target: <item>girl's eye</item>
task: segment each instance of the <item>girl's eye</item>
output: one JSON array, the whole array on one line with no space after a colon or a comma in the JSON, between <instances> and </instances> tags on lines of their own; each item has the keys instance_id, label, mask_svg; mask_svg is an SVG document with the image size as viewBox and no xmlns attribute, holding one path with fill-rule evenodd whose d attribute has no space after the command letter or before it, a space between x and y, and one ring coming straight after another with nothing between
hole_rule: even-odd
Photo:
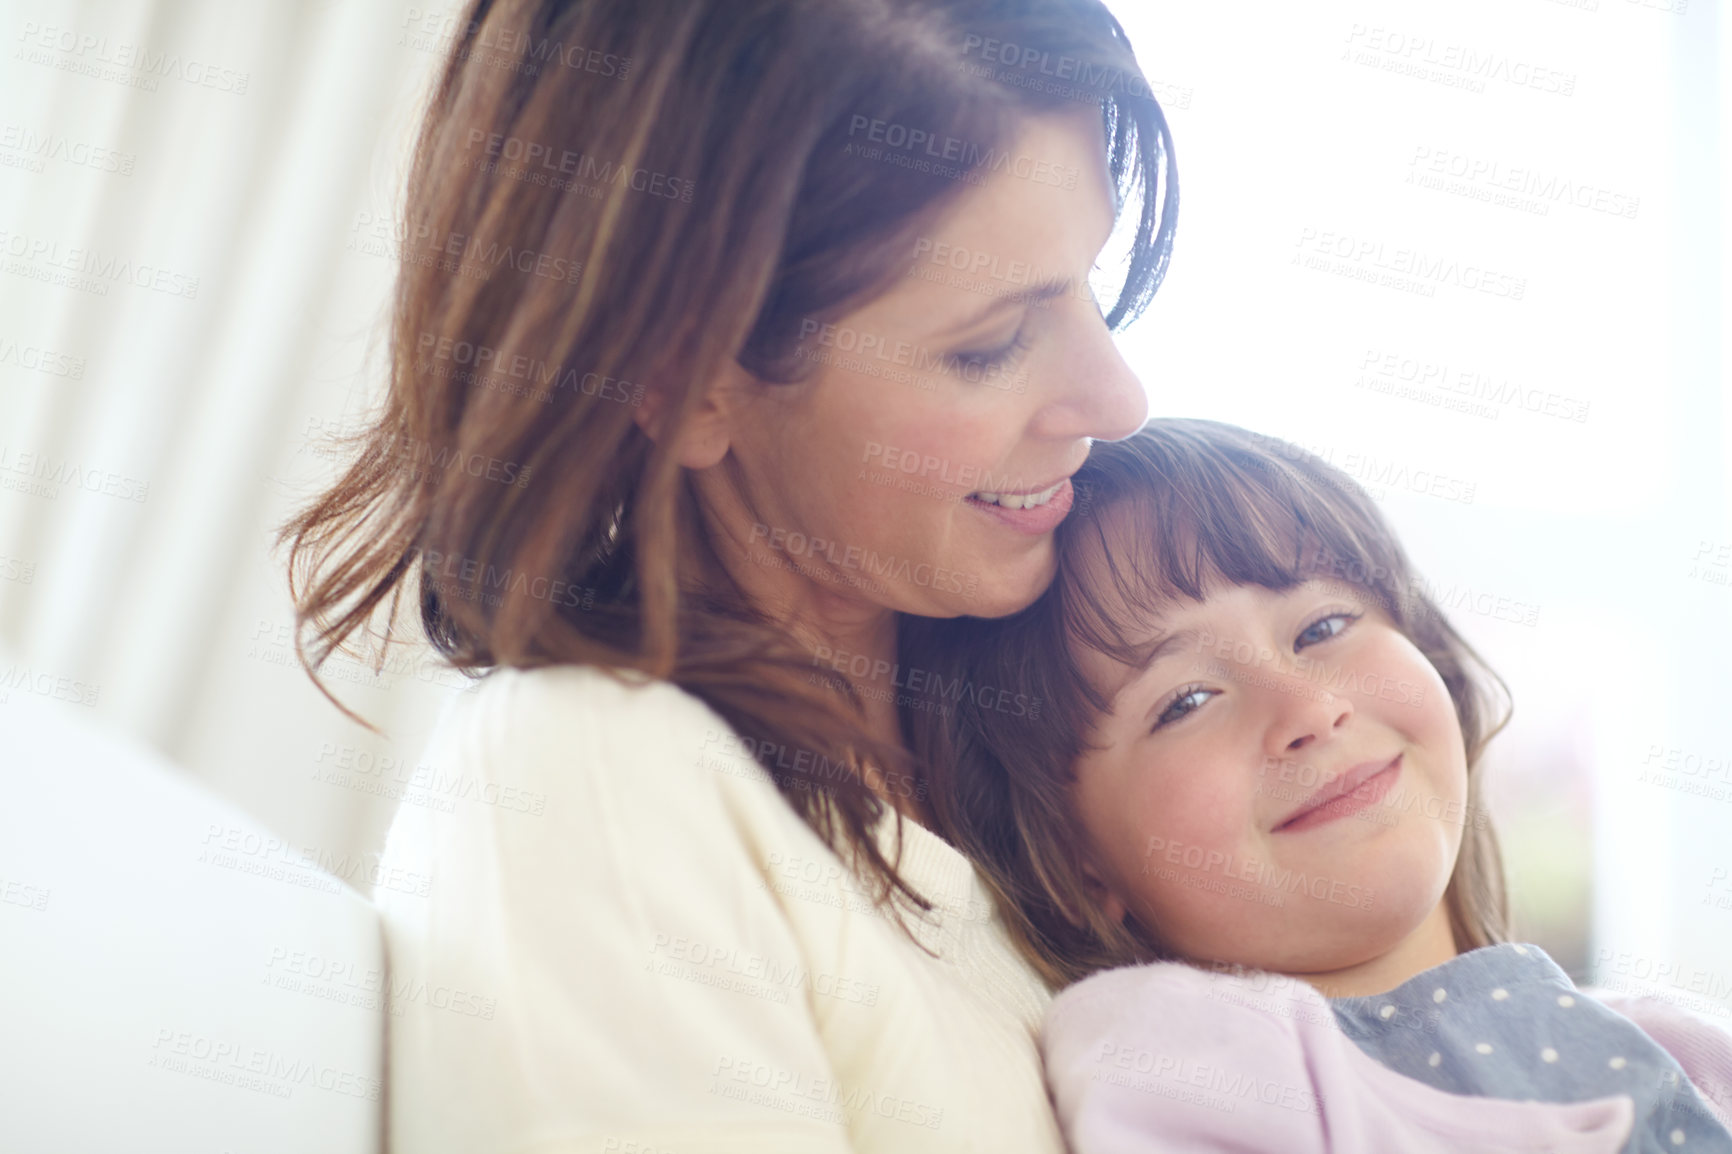
<instances>
[{"instance_id":1,"label":"girl's eye","mask_svg":"<svg viewBox=\"0 0 1732 1154\"><path fill-rule=\"evenodd\" d=\"M1195 712L1210 698L1218 694L1216 690L1197 686L1184 688L1159 715L1154 726L1157 730Z\"/></svg>"},{"instance_id":2,"label":"girl's eye","mask_svg":"<svg viewBox=\"0 0 1732 1154\"><path fill-rule=\"evenodd\" d=\"M998 369L1010 363L1029 347L1026 337L1026 323L1016 331L1009 343L997 348L953 354L949 359L951 366L968 379L978 379L979 375Z\"/></svg>"},{"instance_id":3,"label":"girl's eye","mask_svg":"<svg viewBox=\"0 0 1732 1154\"><path fill-rule=\"evenodd\" d=\"M1360 617L1361 614L1335 613L1316 621L1301 631L1295 640L1294 647L1296 652L1301 648L1324 641L1339 634Z\"/></svg>"}]
</instances>

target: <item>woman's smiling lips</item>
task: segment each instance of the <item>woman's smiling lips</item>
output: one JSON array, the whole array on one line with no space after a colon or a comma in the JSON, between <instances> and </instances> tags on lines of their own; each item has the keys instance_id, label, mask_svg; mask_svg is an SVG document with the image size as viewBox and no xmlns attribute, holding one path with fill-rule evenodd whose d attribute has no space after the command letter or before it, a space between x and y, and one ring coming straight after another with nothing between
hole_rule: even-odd
<instances>
[{"instance_id":1,"label":"woman's smiling lips","mask_svg":"<svg viewBox=\"0 0 1732 1154\"><path fill-rule=\"evenodd\" d=\"M967 496L963 503L1022 533L1037 535L1052 532L1072 508L1074 490L1067 476L1047 488L1019 493L974 493Z\"/></svg>"},{"instance_id":2,"label":"woman's smiling lips","mask_svg":"<svg viewBox=\"0 0 1732 1154\"><path fill-rule=\"evenodd\" d=\"M1393 787L1402 769L1402 755L1398 754L1390 760L1363 763L1349 769L1334 781L1316 791L1292 814L1274 827L1272 832L1296 832L1309 829L1358 812L1380 801Z\"/></svg>"}]
</instances>

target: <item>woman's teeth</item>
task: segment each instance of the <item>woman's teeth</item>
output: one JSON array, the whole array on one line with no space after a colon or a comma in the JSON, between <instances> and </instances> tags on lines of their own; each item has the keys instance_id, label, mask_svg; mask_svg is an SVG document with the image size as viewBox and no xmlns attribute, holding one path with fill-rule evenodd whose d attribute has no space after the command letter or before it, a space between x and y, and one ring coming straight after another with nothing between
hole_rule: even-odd
<instances>
[{"instance_id":1,"label":"woman's teeth","mask_svg":"<svg viewBox=\"0 0 1732 1154\"><path fill-rule=\"evenodd\" d=\"M1063 485L1064 479L1045 490L1031 494L1000 494L981 492L972 494L973 498L983 503L996 505L1014 510L1039 507L1052 499Z\"/></svg>"}]
</instances>

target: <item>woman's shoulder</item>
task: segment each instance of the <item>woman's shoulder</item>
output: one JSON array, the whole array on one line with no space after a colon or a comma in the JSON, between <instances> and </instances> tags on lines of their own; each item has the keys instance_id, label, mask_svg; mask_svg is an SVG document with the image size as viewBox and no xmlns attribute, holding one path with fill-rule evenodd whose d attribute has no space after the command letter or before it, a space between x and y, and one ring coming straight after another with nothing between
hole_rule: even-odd
<instances>
[{"instance_id":1,"label":"woman's shoulder","mask_svg":"<svg viewBox=\"0 0 1732 1154\"><path fill-rule=\"evenodd\" d=\"M453 759L511 774L560 777L607 772L616 788L664 788L671 778L709 780L721 769L725 776L768 785L768 777L747 757L747 746L705 702L676 685L629 670L611 671L592 666L560 665L526 669L497 669L453 701L430 742L430 757Z\"/></svg>"},{"instance_id":2,"label":"woman's shoulder","mask_svg":"<svg viewBox=\"0 0 1732 1154\"><path fill-rule=\"evenodd\" d=\"M392 1019L392 1086L401 1147L529 1149L531 1135L617 1133L625 1148L684 1148L701 1133L704 1149L823 1149L845 1132L859 1149L955 1149L963 1133L984 1148L1058 1150L1032 1036L1012 1010L967 985L904 937L877 904L875 894L799 815L712 709L670 684L566 667L495 674L450 706L435 757L467 750L461 775L525 787L540 805L526 813L470 795L446 811L405 805L391 834L390 864L429 879L422 896L386 895L384 906L394 985L482 992L486 1020L463 1018L427 1001Z\"/></svg>"},{"instance_id":3,"label":"woman's shoulder","mask_svg":"<svg viewBox=\"0 0 1732 1154\"><path fill-rule=\"evenodd\" d=\"M662 864L688 860L709 883L732 886L743 872L762 872L760 846L773 844L785 855L821 856L813 835L728 725L701 700L665 680L566 665L495 671L447 703L416 769L413 795L406 792L387 840L387 857L435 873L549 876L556 873L631 874L646 856ZM657 870L639 877L634 893L677 874ZM468 885L452 881L452 894L468 894Z\"/></svg>"},{"instance_id":4,"label":"woman's shoulder","mask_svg":"<svg viewBox=\"0 0 1732 1154\"><path fill-rule=\"evenodd\" d=\"M664 680L567 665L495 671L448 702L417 769L420 792L404 798L388 835L385 856L394 867L427 877L431 904L459 922L486 915L526 940L538 939L559 921L551 911L583 907L596 942L611 910L616 938L647 939L695 916L692 909L724 893L765 913L778 899L767 880L771 863L822 856L824 845L781 796L767 773L742 752L730 728L702 701Z\"/></svg>"},{"instance_id":5,"label":"woman's shoulder","mask_svg":"<svg viewBox=\"0 0 1732 1154\"><path fill-rule=\"evenodd\" d=\"M630 726L651 718L659 722L657 733L723 724L703 701L672 683L630 670L608 670L597 666L568 664L529 668L504 668L493 671L461 698L471 716L532 731L549 730L564 734Z\"/></svg>"}]
</instances>

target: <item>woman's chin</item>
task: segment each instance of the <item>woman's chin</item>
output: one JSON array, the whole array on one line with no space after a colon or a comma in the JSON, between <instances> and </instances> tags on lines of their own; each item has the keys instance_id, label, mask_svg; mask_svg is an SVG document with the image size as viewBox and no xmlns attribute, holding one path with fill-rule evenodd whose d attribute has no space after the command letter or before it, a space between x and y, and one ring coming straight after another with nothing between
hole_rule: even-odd
<instances>
[{"instance_id":1,"label":"woman's chin","mask_svg":"<svg viewBox=\"0 0 1732 1154\"><path fill-rule=\"evenodd\" d=\"M972 576L978 576L971 593L957 599L958 608L951 615L964 615L989 619L1007 617L1029 608L1050 586L1056 572L1056 556L1049 548L1038 558L1022 559L1001 567L981 565Z\"/></svg>"},{"instance_id":2,"label":"woman's chin","mask_svg":"<svg viewBox=\"0 0 1732 1154\"><path fill-rule=\"evenodd\" d=\"M991 587L977 589L973 595L948 598L919 615L935 617L959 617L964 616L991 619L1007 617L1026 609L1034 603L1045 589L1045 584L1023 583L1025 587L1013 587L995 582Z\"/></svg>"}]
</instances>

